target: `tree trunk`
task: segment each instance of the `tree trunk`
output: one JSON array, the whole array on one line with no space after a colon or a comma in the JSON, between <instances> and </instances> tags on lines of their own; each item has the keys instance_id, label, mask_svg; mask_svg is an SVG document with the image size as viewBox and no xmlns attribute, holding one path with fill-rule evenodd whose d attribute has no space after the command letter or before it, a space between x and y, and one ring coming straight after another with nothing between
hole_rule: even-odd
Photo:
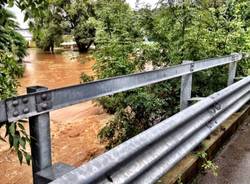
<instances>
[{"instance_id":1,"label":"tree trunk","mask_svg":"<svg viewBox=\"0 0 250 184\"><path fill-rule=\"evenodd\" d=\"M50 46L45 46L47 47L43 47L43 50L47 52L51 51L50 50Z\"/></svg>"},{"instance_id":2,"label":"tree trunk","mask_svg":"<svg viewBox=\"0 0 250 184\"><path fill-rule=\"evenodd\" d=\"M53 55L54 53L54 44L53 42L50 46L51 52Z\"/></svg>"},{"instance_id":3,"label":"tree trunk","mask_svg":"<svg viewBox=\"0 0 250 184\"><path fill-rule=\"evenodd\" d=\"M88 42L90 43L82 43L76 40L76 43L78 47L80 53L84 53L88 52L88 51L90 47L93 42L93 41Z\"/></svg>"}]
</instances>

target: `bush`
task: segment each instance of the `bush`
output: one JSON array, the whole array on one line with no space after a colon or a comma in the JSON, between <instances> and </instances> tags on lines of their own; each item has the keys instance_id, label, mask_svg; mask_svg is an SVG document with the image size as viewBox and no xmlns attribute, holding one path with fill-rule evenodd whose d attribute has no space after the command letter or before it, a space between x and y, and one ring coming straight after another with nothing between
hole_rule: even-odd
<instances>
[{"instance_id":1,"label":"bush","mask_svg":"<svg viewBox=\"0 0 250 184\"><path fill-rule=\"evenodd\" d=\"M22 59L26 54L27 44L23 37L18 33L14 30L17 28L17 24L14 19L15 17L4 7L4 3L0 3L0 36L1 34L0 41L0 100L5 100L3 99L9 98L16 95L16 90L19 84L17 79L22 76L24 69L22 65L21 66ZM0 137L0 140L5 141L6 138L8 138L8 143L10 144L10 148L14 148L18 156L20 163L22 163L24 157L29 165L30 163L30 155L26 151L26 143L30 141L29 136L27 135L23 125L21 121L19 122L8 122L0 123L0 128L4 127L6 130L5 137Z\"/></svg>"},{"instance_id":2,"label":"bush","mask_svg":"<svg viewBox=\"0 0 250 184\"><path fill-rule=\"evenodd\" d=\"M16 94L16 91L18 84L17 78L22 76L23 72L23 67L15 60L13 55L11 53L0 51L0 100L8 98Z\"/></svg>"},{"instance_id":3,"label":"bush","mask_svg":"<svg viewBox=\"0 0 250 184\"><path fill-rule=\"evenodd\" d=\"M221 56L228 55L234 52L248 52L250 44L249 29L249 1L220 1L213 3L210 1L201 1L194 3L190 1L185 1L181 4L177 5L161 3L155 10L150 10L146 8L134 13L125 9L120 11L129 11L122 22L116 21L115 16L119 20L120 13L119 6L108 5L115 13L105 14L105 19L100 23L96 33L97 37L96 40L100 40L99 36L106 41L98 44L94 55L96 59L96 64L94 68L98 78L100 79L143 71L149 66L153 69L179 64L184 60L198 60ZM107 147L111 148L132 137L175 113L179 111L180 79L175 79L134 90L98 99L98 102L110 113L114 114L113 118L101 131L99 135L102 141L107 141ZM210 94L227 86L228 66L223 66L194 74L193 88L192 95L201 97L210 95ZM249 68L249 61L240 62L238 69L238 75L246 75ZM150 38L151 42L143 42L143 36ZM129 22L130 24L123 25L124 22ZM105 10L105 6L101 7Z\"/></svg>"}]
</instances>

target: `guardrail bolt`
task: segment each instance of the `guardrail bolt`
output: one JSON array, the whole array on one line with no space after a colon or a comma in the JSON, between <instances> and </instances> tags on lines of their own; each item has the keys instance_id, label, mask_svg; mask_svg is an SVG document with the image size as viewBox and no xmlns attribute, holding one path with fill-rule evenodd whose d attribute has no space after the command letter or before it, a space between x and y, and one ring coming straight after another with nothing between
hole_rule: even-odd
<instances>
[{"instance_id":1,"label":"guardrail bolt","mask_svg":"<svg viewBox=\"0 0 250 184\"><path fill-rule=\"evenodd\" d=\"M41 100L46 100L47 98L47 94L42 94L41 98L43 99Z\"/></svg>"},{"instance_id":2,"label":"guardrail bolt","mask_svg":"<svg viewBox=\"0 0 250 184\"><path fill-rule=\"evenodd\" d=\"M28 98L23 98L22 101L24 104L28 103Z\"/></svg>"},{"instance_id":3,"label":"guardrail bolt","mask_svg":"<svg viewBox=\"0 0 250 184\"><path fill-rule=\"evenodd\" d=\"M219 104L215 105L215 108L218 110L222 109L221 108L221 106L222 105Z\"/></svg>"},{"instance_id":4,"label":"guardrail bolt","mask_svg":"<svg viewBox=\"0 0 250 184\"><path fill-rule=\"evenodd\" d=\"M13 106L18 106L19 103L18 100L15 100L12 102Z\"/></svg>"},{"instance_id":5,"label":"guardrail bolt","mask_svg":"<svg viewBox=\"0 0 250 184\"><path fill-rule=\"evenodd\" d=\"M207 124L207 127L211 129L212 127L212 125L211 124Z\"/></svg>"},{"instance_id":6,"label":"guardrail bolt","mask_svg":"<svg viewBox=\"0 0 250 184\"><path fill-rule=\"evenodd\" d=\"M190 67L190 71L194 71L194 63L191 63Z\"/></svg>"},{"instance_id":7,"label":"guardrail bolt","mask_svg":"<svg viewBox=\"0 0 250 184\"><path fill-rule=\"evenodd\" d=\"M19 113L18 111L14 111L13 116L16 117L20 114Z\"/></svg>"},{"instance_id":8,"label":"guardrail bolt","mask_svg":"<svg viewBox=\"0 0 250 184\"><path fill-rule=\"evenodd\" d=\"M213 114L216 113L216 110L212 108L212 109L209 110L209 112Z\"/></svg>"},{"instance_id":9,"label":"guardrail bolt","mask_svg":"<svg viewBox=\"0 0 250 184\"><path fill-rule=\"evenodd\" d=\"M46 110L48 108L48 104L46 103L42 103L44 104L41 104L42 109Z\"/></svg>"},{"instance_id":10,"label":"guardrail bolt","mask_svg":"<svg viewBox=\"0 0 250 184\"><path fill-rule=\"evenodd\" d=\"M29 108L25 108L24 110L23 108L23 113L27 114L28 112L29 114Z\"/></svg>"}]
</instances>

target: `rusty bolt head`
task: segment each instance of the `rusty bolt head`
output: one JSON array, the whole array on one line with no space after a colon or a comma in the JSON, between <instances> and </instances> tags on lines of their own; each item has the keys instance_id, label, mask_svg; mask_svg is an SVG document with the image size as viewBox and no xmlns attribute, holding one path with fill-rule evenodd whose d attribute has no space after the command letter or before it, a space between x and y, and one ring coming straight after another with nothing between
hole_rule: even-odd
<instances>
[{"instance_id":1,"label":"rusty bolt head","mask_svg":"<svg viewBox=\"0 0 250 184\"><path fill-rule=\"evenodd\" d=\"M47 98L47 94L42 94L41 96L42 100L46 100Z\"/></svg>"},{"instance_id":2,"label":"rusty bolt head","mask_svg":"<svg viewBox=\"0 0 250 184\"><path fill-rule=\"evenodd\" d=\"M22 99L23 103L27 104L26 103L28 102L28 98L24 98Z\"/></svg>"},{"instance_id":3,"label":"rusty bolt head","mask_svg":"<svg viewBox=\"0 0 250 184\"><path fill-rule=\"evenodd\" d=\"M12 102L13 106L18 106L19 103L18 100L15 100Z\"/></svg>"},{"instance_id":4,"label":"rusty bolt head","mask_svg":"<svg viewBox=\"0 0 250 184\"><path fill-rule=\"evenodd\" d=\"M19 114L19 112L18 111L14 111L13 116L17 117Z\"/></svg>"},{"instance_id":5,"label":"rusty bolt head","mask_svg":"<svg viewBox=\"0 0 250 184\"><path fill-rule=\"evenodd\" d=\"M24 108L23 111L23 113L27 114L28 112L29 114L29 108Z\"/></svg>"},{"instance_id":6,"label":"rusty bolt head","mask_svg":"<svg viewBox=\"0 0 250 184\"><path fill-rule=\"evenodd\" d=\"M42 103L44 104L41 104L42 109L46 110L48 108L48 104L46 103Z\"/></svg>"}]
</instances>

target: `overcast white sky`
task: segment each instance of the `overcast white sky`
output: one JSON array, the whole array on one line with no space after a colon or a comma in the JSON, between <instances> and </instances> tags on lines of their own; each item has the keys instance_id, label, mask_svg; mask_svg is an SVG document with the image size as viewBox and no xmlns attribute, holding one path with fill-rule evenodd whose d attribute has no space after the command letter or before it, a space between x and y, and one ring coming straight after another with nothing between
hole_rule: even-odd
<instances>
[{"instance_id":1,"label":"overcast white sky","mask_svg":"<svg viewBox=\"0 0 250 184\"><path fill-rule=\"evenodd\" d=\"M27 22L23 22L24 16L22 12L21 12L19 8L15 7L11 8L11 11L16 15L17 21L18 21L21 28L28 28L28 26ZM148 4L152 6L156 4L155 3L159 0L140 0L139 3L142 4ZM131 6L132 7L134 8L135 6L136 0L126 0Z\"/></svg>"}]
</instances>

